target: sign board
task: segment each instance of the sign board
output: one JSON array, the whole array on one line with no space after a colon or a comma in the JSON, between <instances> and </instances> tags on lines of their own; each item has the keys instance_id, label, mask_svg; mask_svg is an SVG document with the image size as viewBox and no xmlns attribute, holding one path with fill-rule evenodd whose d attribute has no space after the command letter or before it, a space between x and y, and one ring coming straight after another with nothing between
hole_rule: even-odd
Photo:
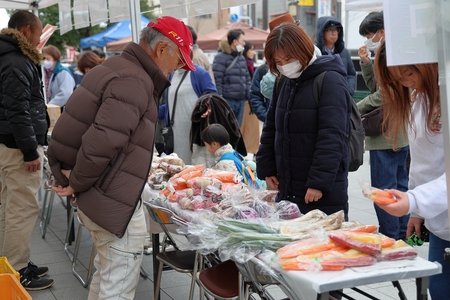
<instances>
[{"instance_id":1,"label":"sign board","mask_svg":"<svg viewBox=\"0 0 450 300\"><path fill-rule=\"evenodd\" d=\"M387 0L383 0L385 28L392 28L392 30L386 30L385 34L386 38L387 66L397 65L416 64L425 63L434 63L438 61L437 52L436 25L436 17L433 0L399 0L393 1Z\"/></svg>"},{"instance_id":2,"label":"sign board","mask_svg":"<svg viewBox=\"0 0 450 300\"><path fill-rule=\"evenodd\" d=\"M298 1L298 6L313 6L315 5L314 1L315 2L314 0L302 0Z\"/></svg>"}]
</instances>

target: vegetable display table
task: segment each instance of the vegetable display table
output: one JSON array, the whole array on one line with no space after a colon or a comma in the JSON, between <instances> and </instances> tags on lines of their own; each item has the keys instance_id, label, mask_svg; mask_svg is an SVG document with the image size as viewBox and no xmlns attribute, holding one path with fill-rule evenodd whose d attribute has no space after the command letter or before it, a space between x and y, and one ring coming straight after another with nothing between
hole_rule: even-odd
<instances>
[{"instance_id":1,"label":"vegetable display table","mask_svg":"<svg viewBox=\"0 0 450 300\"><path fill-rule=\"evenodd\" d=\"M395 281L414 278L416 279L417 295L417 299L427 299L428 277L429 276L441 273L441 264L430 262L422 258L418 257L413 260L405 260L385 262L379 262L369 267L347 268L341 271L321 271L317 272L311 271L282 271L281 274L286 281L300 299L309 300L320 300L329 299L329 292L335 290L346 288L353 288L359 286L383 282Z\"/></svg>"}]
</instances>

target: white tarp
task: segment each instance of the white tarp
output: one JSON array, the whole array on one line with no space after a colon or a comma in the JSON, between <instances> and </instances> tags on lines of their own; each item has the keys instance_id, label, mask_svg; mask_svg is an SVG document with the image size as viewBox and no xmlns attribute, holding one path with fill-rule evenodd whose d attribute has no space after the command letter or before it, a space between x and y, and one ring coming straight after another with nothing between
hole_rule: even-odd
<instances>
[{"instance_id":1,"label":"white tarp","mask_svg":"<svg viewBox=\"0 0 450 300\"><path fill-rule=\"evenodd\" d=\"M109 0L108 2L110 23L113 23L130 19L130 2L134 0L127 1L129 0ZM131 22L133 23L133 22L137 23L139 22L136 16L136 19L131 18ZM133 25L132 28L134 28Z\"/></svg>"},{"instance_id":2,"label":"white tarp","mask_svg":"<svg viewBox=\"0 0 450 300\"><path fill-rule=\"evenodd\" d=\"M348 11L381 11L383 8L383 0L373 0L375 1L369 0L346 0L345 3L345 10Z\"/></svg>"},{"instance_id":3,"label":"white tarp","mask_svg":"<svg viewBox=\"0 0 450 300\"><path fill-rule=\"evenodd\" d=\"M438 61L437 52L436 27L434 0L404 0L388 1L384 0L384 18L385 28L395 28L395 30L385 30L386 40L387 65L403 65L427 63L433 63Z\"/></svg>"},{"instance_id":4,"label":"white tarp","mask_svg":"<svg viewBox=\"0 0 450 300\"><path fill-rule=\"evenodd\" d=\"M108 20L107 5L107 1L105 0L89 0L89 11L91 23L91 26L94 26L104 22L107 22Z\"/></svg>"},{"instance_id":5,"label":"white tarp","mask_svg":"<svg viewBox=\"0 0 450 300\"><path fill-rule=\"evenodd\" d=\"M90 22L89 21L89 11L88 0L74 0L73 11L74 24L74 28L77 29L87 27L89 27Z\"/></svg>"},{"instance_id":6,"label":"white tarp","mask_svg":"<svg viewBox=\"0 0 450 300\"><path fill-rule=\"evenodd\" d=\"M59 9L59 15L60 35L64 35L63 34L72 30L71 6L71 0L65 0L62 2L58 3Z\"/></svg>"}]
</instances>

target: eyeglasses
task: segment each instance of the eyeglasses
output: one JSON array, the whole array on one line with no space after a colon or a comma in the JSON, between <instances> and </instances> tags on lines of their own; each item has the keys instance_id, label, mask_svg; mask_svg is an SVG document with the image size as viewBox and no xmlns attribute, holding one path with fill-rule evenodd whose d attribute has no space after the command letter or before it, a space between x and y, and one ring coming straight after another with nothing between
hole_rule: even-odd
<instances>
[{"instance_id":1,"label":"eyeglasses","mask_svg":"<svg viewBox=\"0 0 450 300\"><path fill-rule=\"evenodd\" d=\"M334 27L330 28L324 31L329 32L336 33L340 33L340 28L339 28Z\"/></svg>"},{"instance_id":2,"label":"eyeglasses","mask_svg":"<svg viewBox=\"0 0 450 300\"><path fill-rule=\"evenodd\" d=\"M172 48L172 49L175 53L179 59L178 63L178 67L177 68L179 69L185 66L186 64L182 58L178 53L178 51Z\"/></svg>"}]
</instances>

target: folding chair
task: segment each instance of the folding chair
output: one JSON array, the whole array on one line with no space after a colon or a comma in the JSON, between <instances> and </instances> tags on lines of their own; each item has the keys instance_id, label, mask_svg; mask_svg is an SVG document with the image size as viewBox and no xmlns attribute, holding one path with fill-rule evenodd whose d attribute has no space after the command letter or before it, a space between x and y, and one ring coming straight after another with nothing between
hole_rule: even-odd
<instances>
[{"instance_id":1,"label":"folding chair","mask_svg":"<svg viewBox=\"0 0 450 300\"><path fill-rule=\"evenodd\" d=\"M198 271L198 265L197 252L192 250L186 251L179 250L173 237L169 230L168 230L166 225L173 224L171 217L174 216L173 212L168 209L154 205L148 202L144 202L144 204L148 210L151 218L161 226L165 234L163 242L162 252L158 253L156 257L159 262L159 267L155 289L154 300L159 299L161 277L164 265L169 267L174 270L181 273L188 273L192 274L192 278L190 287L189 300L193 299L195 284L195 278L194 274ZM171 245L174 247L175 251L166 251L166 246Z\"/></svg>"},{"instance_id":2,"label":"folding chair","mask_svg":"<svg viewBox=\"0 0 450 300\"><path fill-rule=\"evenodd\" d=\"M250 281L250 286L249 293L254 293L258 294L261 299L275 300L272 296L267 290L267 286L276 285L280 287L283 292L287 295L289 300L300 300L292 290L287 283L280 273L279 273L268 266L262 261L255 256L248 261L244 263L236 263L237 267L242 275Z\"/></svg>"},{"instance_id":3,"label":"folding chair","mask_svg":"<svg viewBox=\"0 0 450 300\"><path fill-rule=\"evenodd\" d=\"M215 299L224 300L242 300L247 299L246 292L246 285L241 274L233 261L229 260L200 271L196 274L196 279L201 289L200 299L203 299L203 290L207 296L208 295ZM200 255L200 265L202 265L202 258Z\"/></svg>"},{"instance_id":4,"label":"folding chair","mask_svg":"<svg viewBox=\"0 0 450 300\"><path fill-rule=\"evenodd\" d=\"M203 256L198 252L197 258L199 261L199 272L196 273L196 280L200 288L200 299L203 299L204 294L220 300L240 300L247 299L247 292L243 277L240 275L239 271L233 261L220 262L220 260L214 254ZM171 218L173 223L177 225L179 228L188 227L187 222L173 214ZM194 245L198 243L198 237L187 234L186 237Z\"/></svg>"}]
</instances>

